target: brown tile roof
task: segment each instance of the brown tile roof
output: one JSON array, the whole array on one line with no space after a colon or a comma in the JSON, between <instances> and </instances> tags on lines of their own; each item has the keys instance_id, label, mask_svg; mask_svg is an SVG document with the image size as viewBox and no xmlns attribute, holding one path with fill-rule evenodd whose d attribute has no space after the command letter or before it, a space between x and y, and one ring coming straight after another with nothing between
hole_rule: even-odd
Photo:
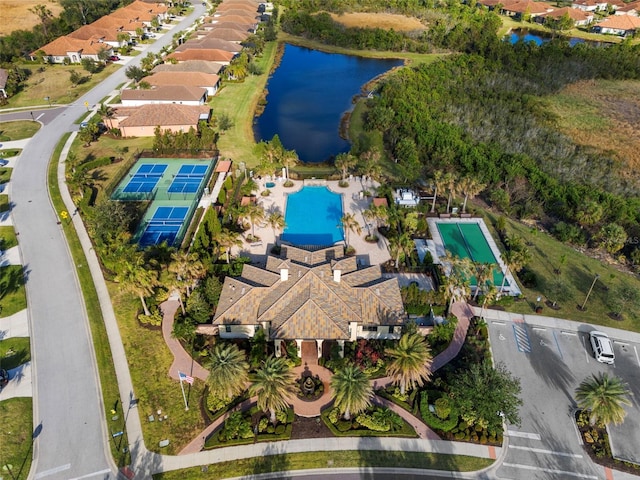
<instances>
[{"instance_id":1,"label":"brown tile roof","mask_svg":"<svg viewBox=\"0 0 640 480\"><path fill-rule=\"evenodd\" d=\"M548 3L529 0L521 0L514 2L510 2L504 5L503 10L522 14L526 13L533 14L538 14L547 12L551 11L555 8Z\"/></svg>"},{"instance_id":2,"label":"brown tile roof","mask_svg":"<svg viewBox=\"0 0 640 480\"><path fill-rule=\"evenodd\" d=\"M159 86L180 85L203 87L213 87L219 82L220 78L218 75L199 72L174 72L169 71L165 72L157 72L143 79L151 85Z\"/></svg>"},{"instance_id":3,"label":"brown tile roof","mask_svg":"<svg viewBox=\"0 0 640 480\"><path fill-rule=\"evenodd\" d=\"M94 55L104 48L109 49L113 48L109 45L93 40L85 40L74 38L67 36L62 36L45 45L38 50L44 51L46 55L55 56L62 56L67 55L67 52L81 52L85 54L90 54Z\"/></svg>"},{"instance_id":4,"label":"brown tile roof","mask_svg":"<svg viewBox=\"0 0 640 480\"><path fill-rule=\"evenodd\" d=\"M225 173L229 172L231 168L232 162L231 160L221 160L223 161L219 161L216 167L215 172L218 173Z\"/></svg>"},{"instance_id":5,"label":"brown tile roof","mask_svg":"<svg viewBox=\"0 0 640 480\"><path fill-rule=\"evenodd\" d=\"M610 1L609 4L616 6L616 12L620 12L623 13L628 12L639 11L640 9L640 1L632 2L626 4L623 2L615 2Z\"/></svg>"},{"instance_id":6,"label":"brown tile roof","mask_svg":"<svg viewBox=\"0 0 640 480\"><path fill-rule=\"evenodd\" d=\"M238 10L247 11L251 12L256 13L258 9L258 4L254 2L223 2L216 8L216 12L220 13L222 12L226 12L230 10Z\"/></svg>"},{"instance_id":7,"label":"brown tile roof","mask_svg":"<svg viewBox=\"0 0 640 480\"><path fill-rule=\"evenodd\" d=\"M221 63L199 60L189 60L191 61L186 61L175 64L167 63L158 65L153 68L152 72L199 72L213 74L217 74L225 67Z\"/></svg>"},{"instance_id":8,"label":"brown tile roof","mask_svg":"<svg viewBox=\"0 0 640 480\"><path fill-rule=\"evenodd\" d=\"M640 27L640 17L636 17L632 15L614 15L604 19L602 22L598 23L598 26L604 28L614 28L620 30L634 30Z\"/></svg>"},{"instance_id":9,"label":"brown tile roof","mask_svg":"<svg viewBox=\"0 0 640 480\"><path fill-rule=\"evenodd\" d=\"M405 317L397 278L382 279L379 266L357 271L355 257L347 258L335 255L341 252L342 247L334 247L313 252L287 246L282 249L287 258L268 257L265 270L245 264L241 276L236 278L226 277L214 318L213 325L232 324L254 325L264 322L271 322L271 338L299 338L349 339L349 322L356 322L362 325L401 325ZM288 280L281 281L280 271L283 267L288 269ZM333 270L342 271L340 282L335 282Z\"/></svg>"},{"instance_id":10,"label":"brown tile roof","mask_svg":"<svg viewBox=\"0 0 640 480\"><path fill-rule=\"evenodd\" d=\"M175 49L176 52L192 49L217 49L235 53L238 53L242 50L242 46L237 43L224 40L220 38L213 38L208 36L208 35L199 40L189 40Z\"/></svg>"},{"instance_id":11,"label":"brown tile roof","mask_svg":"<svg viewBox=\"0 0 640 480\"><path fill-rule=\"evenodd\" d=\"M254 15L231 15L221 14L213 17L209 17L205 19L204 23L213 23L215 26L215 22L231 22L250 25L259 23L258 18Z\"/></svg>"},{"instance_id":12,"label":"brown tile roof","mask_svg":"<svg viewBox=\"0 0 640 480\"><path fill-rule=\"evenodd\" d=\"M127 117L118 124L126 127L151 126L192 125L196 127L202 115L208 115L211 108L205 105L199 106L194 106L175 104L150 104L137 107L114 107L114 115L117 117Z\"/></svg>"},{"instance_id":13,"label":"brown tile roof","mask_svg":"<svg viewBox=\"0 0 640 480\"><path fill-rule=\"evenodd\" d=\"M582 10L574 8L564 7L553 11L546 13L540 16L548 17L556 19L562 18L566 14L568 14L569 18L575 22L580 21L585 21L593 18L593 15L588 14Z\"/></svg>"},{"instance_id":14,"label":"brown tile roof","mask_svg":"<svg viewBox=\"0 0 640 480\"><path fill-rule=\"evenodd\" d=\"M228 28L233 30L248 31L250 34L253 31L254 23L240 23L236 22L222 21L223 22L210 23L206 24L209 29L214 28Z\"/></svg>"},{"instance_id":15,"label":"brown tile roof","mask_svg":"<svg viewBox=\"0 0 640 480\"><path fill-rule=\"evenodd\" d=\"M388 205L388 201L386 197L374 197L372 201L372 205L375 206L383 206L387 207Z\"/></svg>"},{"instance_id":16,"label":"brown tile roof","mask_svg":"<svg viewBox=\"0 0 640 480\"><path fill-rule=\"evenodd\" d=\"M251 34L246 30L237 30L226 28L214 28L206 33L205 38L220 39L225 40L231 42L241 42L247 39Z\"/></svg>"},{"instance_id":17,"label":"brown tile roof","mask_svg":"<svg viewBox=\"0 0 640 480\"><path fill-rule=\"evenodd\" d=\"M606 0L575 0L571 3L573 4L587 6L596 6L605 3L607 3Z\"/></svg>"},{"instance_id":18,"label":"brown tile roof","mask_svg":"<svg viewBox=\"0 0 640 480\"><path fill-rule=\"evenodd\" d=\"M204 88L189 86L175 85L173 86L161 86L149 89L122 89L121 96L121 100L142 100L189 101L199 100L205 95L206 91Z\"/></svg>"},{"instance_id":19,"label":"brown tile roof","mask_svg":"<svg viewBox=\"0 0 640 480\"><path fill-rule=\"evenodd\" d=\"M192 49L181 52L175 52L167 56L168 59L174 58L179 61L196 60L201 60L221 62L229 62L234 58L235 54L229 52L216 49Z\"/></svg>"}]
</instances>

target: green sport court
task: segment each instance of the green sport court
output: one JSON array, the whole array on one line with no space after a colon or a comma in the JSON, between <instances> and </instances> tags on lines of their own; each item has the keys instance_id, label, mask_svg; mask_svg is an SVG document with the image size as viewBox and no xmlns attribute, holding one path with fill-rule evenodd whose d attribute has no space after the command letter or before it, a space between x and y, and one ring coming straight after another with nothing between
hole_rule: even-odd
<instances>
[{"instance_id":1,"label":"green sport court","mask_svg":"<svg viewBox=\"0 0 640 480\"><path fill-rule=\"evenodd\" d=\"M502 262L498 260L500 254L482 219L431 219L432 235L436 244L436 249L444 256L447 251L460 258L469 258L474 262L495 264L493 283L498 287L502 284L504 276ZM504 285L514 294L520 294L519 290L509 275ZM471 285L476 286L476 280L472 277Z\"/></svg>"}]
</instances>

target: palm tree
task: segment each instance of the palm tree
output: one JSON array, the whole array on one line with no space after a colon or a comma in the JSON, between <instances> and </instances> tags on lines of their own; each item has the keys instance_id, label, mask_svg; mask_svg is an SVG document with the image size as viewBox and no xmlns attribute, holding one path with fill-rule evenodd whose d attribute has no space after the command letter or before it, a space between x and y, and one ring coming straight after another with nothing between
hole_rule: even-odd
<instances>
[{"instance_id":1,"label":"palm tree","mask_svg":"<svg viewBox=\"0 0 640 480\"><path fill-rule=\"evenodd\" d=\"M285 227L285 220L283 215L279 211L271 212L267 218L267 222L274 232L274 234L276 245L278 244L277 239L277 232L283 230Z\"/></svg>"},{"instance_id":2,"label":"palm tree","mask_svg":"<svg viewBox=\"0 0 640 480\"><path fill-rule=\"evenodd\" d=\"M435 208L437 195L439 190L445 189L445 183L443 180L443 171L437 169L433 174L433 179L434 191L432 205L431 209L431 213L435 212Z\"/></svg>"},{"instance_id":3,"label":"palm tree","mask_svg":"<svg viewBox=\"0 0 640 480\"><path fill-rule=\"evenodd\" d=\"M341 153L336 156L334 162L335 166L341 171L341 179L344 180L349 169L356 165L357 161L356 157L348 153Z\"/></svg>"},{"instance_id":4,"label":"palm tree","mask_svg":"<svg viewBox=\"0 0 640 480\"><path fill-rule=\"evenodd\" d=\"M181 252L174 252L171 256L171 263L169 266L169 271L175 274L175 281L173 285L179 292L179 300L183 316L185 312L184 304L182 298L182 291L184 290L186 297L189 297L191 289L197 281L203 278L206 274L206 270L203 264L195 253Z\"/></svg>"},{"instance_id":5,"label":"palm tree","mask_svg":"<svg viewBox=\"0 0 640 480\"><path fill-rule=\"evenodd\" d=\"M287 397L295 392L295 377L285 358L270 356L265 360L260 368L256 371L254 382L250 388L250 396L257 396L257 405L261 410L270 414L270 420L275 426L276 420L276 412L284 410L288 407Z\"/></svg>"},{"instance_id":6,"label":"palm tree","mask_svg":"<svg viewBox=\"0 0 640 480\"><path fill-rule=\"evenodd\" d=\"M394 382L400 386L400 392L404 395L407 389L413 389L421 386L430 378L431 372L432 357L430 348L424 337L417 333L406 334L401 337L396 348L387 349L386 354L392 358L387 368L387 374L394 378Z\"/></svg>"},{"instance_id":7,"label":"palm tree","mask_svg":"<svg viewBox=\"0 0 640 480\"><path fill-rule=\"evenodd\" d=\"M630 393L628 386L617 376L609 377L608 373L601 373L597 374L593 374L591 378L585 379L576 390L576 397L579 407L590 411L590 419L592 426L598 422L606 425L613 423L617 425L623 422L626 412L623 407L626 405L630 407L631 403L628 397Z\"/></svg>"},{"instance_id":8,"label":"palm tree","mask_svg":"<svg viewBox=\"0 0 640 480\"><path fill-rule=\"evenodd\" d=\"M475 271L476 285L476 289L474 293L473 300L475 301L478 295L482 290L483 292L488 285L493 285L493 275L495 266L491 263L486 262L482 263L478 262L474 262L473 264Z\"/></svg>"},{"instance_id":9,"label":"palm tree","mask_svg":"<svg viewBox=\"0 0 640 480\"><path fill-rule=\"evenodd\" d=\"M415 245L409 234L403 233L400 235L395 237L391 237L389 241L389 247L392 253L395 258L395 269L399 268L400 256L407 257L412 252L415 247Z\"/></svg>"},{"instance_id":10,"label":"palm tree","mask_svg":"<svg viewBox=\"0 0 640 480\"><path fill-rule=\"evenodd\" d=\"M206 366L209 371L209 375L207 380L210 390L217 398L226 399L232 399L244 391L249 380L249 366L244 353L234 343L217 343L211 350L209 359Z\"/></svg>"},{"instance_id":11,"label":"palm tree","mask_svg":"<svg viewBox=\"0 0 640 480\"><path fill-rule=\"evenodd\" d=\"M362 231L361 227L359 223L356 219L354 213L345 213L341 219L341 225L343 228L345 233L347 246L349 245L349 239L348 241L350 231L360 235Z\"/></svg>"},{"instance_id":12,"label":"palm tree","mask_svg":"<svg viewBox=\"0 0 640 480\"><path fill-rule=\"evenodd\" d=\"M153 294L154 288L157 284L157 272L148 269L143 265L142 256L132 262L124 261L121 265L121 271L115 276L115 281L122 284L125 291L138 295L143 307L144 313L147 316L151 315L146 304L145 297Z\"/></svg>"},{"instance_id":13,"label":"palm tree","mask_svg":"<svg viewBox=\"0 0 640 480\"><path fill-rule=\"evenodd\" d=\"M445 185L446 190L448 193L447 206L446 213L449 213L451 204L452 201L459 191L458 179L452 172L448 172L443 176L443 181Z\"/></svg>"},{"instance_id":14,"label":"palm tree","mask_svg":"<svg viewBox=\"0 0 640 480\"><path fill-rule=\"evenodd\" d=\"M464 177L460 183L460 190L464 195L464 200L462 208L462 214L466 213L466 207L468 199L472 199L481 192L483 191L486 186L486 184L481 183L476 179L472 177Z\"/></svg>"},{"instance_id":15,"label":"palm tree","mask_svg":"<svg viewBox=\"0 0 640 480\"><path fill-rule=\"evenodd\" d=\"M263 220L265 216L264 210L261 206L252 203L242 207L238 216L239 220L244 223L245 220L248 221L251 227L252 237L255 237L255 224Z\"/></svg>"},{"instance_id":16,"label":"palm tree","mask_svg":"<svg viewBox=\"0 0 640 480\"><path fill-rule=\"evenodd\" d=\"M345 420L350 420L352 414L357 414L364 410L371 405L371 399L373 395L373 390L367 375L357 366L353 364L348 364L332 376L330 382L332 390L332 395L335 402L335 406L342 412Z\"/></svg>"},{"instance_id":17,"label":"palm tree","mask_svg":"<svg viewBox=\"0 0 640 480\"><path fill-rule=\"evenodd\" d=\"M501 292L503 291L506 280L507 275L511 272L516 273L520 271L528 261L530 255L527 250L523 251L511 249L502 254L502 259L505 266L505 270L502 281L500 291Z\"/></svg>"},{"instance_id":18,"label":"palm tree","mask_svg":"<svg viewBox=\"0 0 640 480\"><path fill-rule=\"evenodd\" d=\"M295 150L285 150L282 154L280 160L282 164L286 169L286 175L288 180L290 178L289 171L289 167L293 167L299 163L299 158Z\"/></svg>"},{"instance_id":19,"label":"palm tree","mask_svg":"<svg viewBox=\"0 0 640 480\"><path fill-rule=\"evenodd\" d=\"M386 221L388 217L388 213L387 208L383 205L372 205L367 209L363 211L363 215L366 221L376 221L376 228L379 229L381 222Z\"/></svg>"},{"instance_id":20,"label":"palm tree","mask_svg":"<svg viewBox=\"0 0 640 480\"><path fill-rule=\"evenodd\" d=\"M242 240L239 234L227 229L223 229L215 236L215 240L221 248L225 251L227 263L230 263L230 251L232 247L237 246L239 247L242 246Z\"/></svg>"}]
</instances>

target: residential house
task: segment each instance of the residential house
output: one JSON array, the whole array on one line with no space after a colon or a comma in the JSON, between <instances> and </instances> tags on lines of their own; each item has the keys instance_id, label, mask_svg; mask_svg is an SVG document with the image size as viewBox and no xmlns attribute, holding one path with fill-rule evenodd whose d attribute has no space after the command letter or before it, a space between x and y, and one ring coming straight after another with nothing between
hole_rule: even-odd
<instances>
[{"instance_id":1,"label":"residential house","mask_svg":"<svg viewBox=\"0 0 640 480\"><path fill-rule=\"evenodd\" d=\"M114 106L112 116L105 119L105 125L109 128L119 129L123 137L147 137L154 136L156 127L159 127L162 131L181 132L188 132L191 127L197 130L199 121L210 121L211 108L206 105L198 106L171 104L147 104L134 107Z\"/></svg>"},{"instance_id":2,"label":"residential house","mask_svg":"<svg viewBox=\"0 0 640 480\"><path fill-rule=\"evenodd\" d=\"M592 30L596 33L617 35L625 37L628 36L633 36L640 28L640 17L629 15L614 15L608 17L601 22L594 26Z\"/></svg>"},{"instance_id":3,"label":"residential house","mask_svg":"<svg viewBox=\"0 0 640 480\"><path fill-rule=\"evenodd\" d=\"M219 39L231 42L239 43L245 41L251 34L246 30L237 30L226 28L215 28L206 33L206 38Z\"/></svg>"},{"instance_id":4,"label":"residential house","mask_svg":"<svg viewBox=\"0 0 640 480\"><path fill-rule=\"evenodd\" d=\"M530 16L532 20L538 16L553 11L554 7L548 3L530 0L516 0L518 1L505 3L505 4L502 8L502 13L508 16L512 16L518 19L524 18Z\"/></svg>"},{"instance_id":5,"label":"residential house","mask_svg":"<svg viewBox=\"0 0 640 480\"><path fill-rule=\"evenodd\" d=\"M571 5L572 8L579 9L584 11L591 12L603 11L608 8L608 4L606 0L574 0Z\"/></svg>"},{"instance_id":6,"label":"residential house","mask_svg":"<svg viewBox=\"0 0 640 480\"><path fill-rule=\"evenodd\" d=\"M640 1L632 1L634 2L624 3L622 5L614 6L615 10L615 15L623 15L640 16Z\"/></svg>"},{"instance_id":7,"label":"residential house","mask_svg":"<svg viewBox=\"0 0 640 480\"><path fill-rule=\"evenodd\" d=\"M206 103L208 94L207 89L193 86L178 85L176 86L161 86L148 89L123 89L121 92L121 101L123 106L138 106L146 104L179 104L197 106Z\"/></svg>"},{"instance_id":8,"label":"residential house","mask_svg":"<svg viewBox=\"0 0 640 480\"><path fill-rule=\"evenodd\" d=\"M245 263L240 277L226 277L212 324L219 327L220 338L252 338L258 330L263 329L268 339L275 342L275 356L281 356L284 342L295 341L299 357L305 351L317 352L318 358L330 351L336 343L343 355L345 342L360 339L399 339L406 319L397 278L382 278L380 266L358 268L356 257L343 257L343 246L339 245L316 251L310 251L290 246L282 246L281 257L269 256L264 269Z\"/></svg>"},{"instance_id":9,"label":"residential house","mask_svg":"<svg viewBox=\"0 0 640 480\"><path fill-rule=\"evenodd\" d=\"M165 58L170 59L174 59L179 62L183 61L198 60L210 61L219 63L223 65L229 65L231 61L235 56L235 53L224 51L217 49L189 49L184 51L172 53Z\"/></svg>"},{"instance_id":10,"label":"residential house","mask_svg":"<svg viewBox=\"0 0 640 480\"><path fill-rule=\"evenodd\" d=\"M8 96L6 92L6 86L8 79L8 74L9 74L8 70L1 68L0 69L0 97L5 98L9 97Z\"/></svg>"},{"instance_id":11,"label":"residential house","mask_svg":"<svg viewBox=\"0 0 640 480\"><path fill-rule=\"evenodd\" d=\"M257 23L244 24L235 22L222 21L222 22L209 23L201 25L198 30L211 30L215 28L226 28L234 30L246 31L251 34L255 34L257 30Z\"/></svg>"},{"instance_id":12,"label":"residential house","mask_svg":"<svg viewBox=\"0 0 640 480\"><path fill-rule=\"evenodd\" d=\"M566 15L572 20L575 26L580 26L587 25L593 21L594 17L592 13L577 9L568 7L564 7L547 13L541 14L535 18L536 22L544 24L549 19L554 21L558 21Z\"/></svg>"},{"instance_id":13,"label":"residential house","mask_svg":"<svg viewBox=\"0 0 640 480\"><path fill-rule=\"evenodd\" d=\"M224 68L224 65L214 62L199 60L188 60L176 64L168 63L156 65L151 72L173 71L180 72L199 72L219 75Z\"/></svg>"},{"instance_id":14,"label":"residential house","mask_svg":"<svg viewBox=\"0 0 640 480\"><path fill-rule=\"evenodd\" d=\"M144 81L155 87L179 85L193 86L207 89L208 96L212 96L216 94L220 85L220 77L215 74L211 74L200 72L176 72L167 71L163 72L157 72L144 78Z\"/></svg>"},{"instance_id":15,"label":"residential house","mask_svg":"<svg viewBox=\"0 0 640 480\"><path fill-rule=\"evenodd\" d=\"M80 63L83 58L88 58L98 62L98 55L103 49L107 55L113 54L113 49L109 44L99 41L99 39L92 39L86 40L78 39L67 36L62 36L43 46L37 51L31 53L31 59L35 60L42 51L44 61L50 63L64 63L66 57L72 63Z\"/></svg>"},{"instance_id":16,"label":"residential house","mask_svg":"<svg viewBox=\"0 0 640 480\"><path fill-rule=\"evenodd\" d=\"M199 40L190 40L179 46L174 50L177 52L184 51L190 49L217 49L227 51L236 54L240 53L242 46L238 43L228 41L218 38L205 37Z\"/></svg>"},{"instance_id":17,"label":"residential house","mask_svg":"<svg viewBox=\"0 0 640 480\"><path fill-rule=\"evenodd\" d=\"M257 3L249 1L245 2L231 2L225 1L216 7L216 12L220 13L238 10L255 14L258 12L259 5Z\"/></svg>"}]
</instances>

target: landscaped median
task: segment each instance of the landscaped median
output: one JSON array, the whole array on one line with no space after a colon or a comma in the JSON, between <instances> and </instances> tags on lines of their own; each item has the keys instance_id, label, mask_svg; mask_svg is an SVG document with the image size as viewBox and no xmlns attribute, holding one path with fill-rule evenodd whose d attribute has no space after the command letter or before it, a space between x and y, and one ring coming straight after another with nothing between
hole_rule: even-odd
<instances>
[{"instance_id":1,"label":"landscaped median","mask_svg":"<svg viewBox=\"0 0 640 480\"><path fill-rule=\"evenodd\" d=\"M434 470L465 472L479 471L490 466L495 460L461 455L447 455L432 453L392 451L350 450L324 451L272 455L236 460L158 474L152 477L157 480L193 480L206 478L219 479L278 472L332 468L346 468L399 467L407 469ZM274 452L279 449L274 444Z\"/></svg>"}]
</instances>

